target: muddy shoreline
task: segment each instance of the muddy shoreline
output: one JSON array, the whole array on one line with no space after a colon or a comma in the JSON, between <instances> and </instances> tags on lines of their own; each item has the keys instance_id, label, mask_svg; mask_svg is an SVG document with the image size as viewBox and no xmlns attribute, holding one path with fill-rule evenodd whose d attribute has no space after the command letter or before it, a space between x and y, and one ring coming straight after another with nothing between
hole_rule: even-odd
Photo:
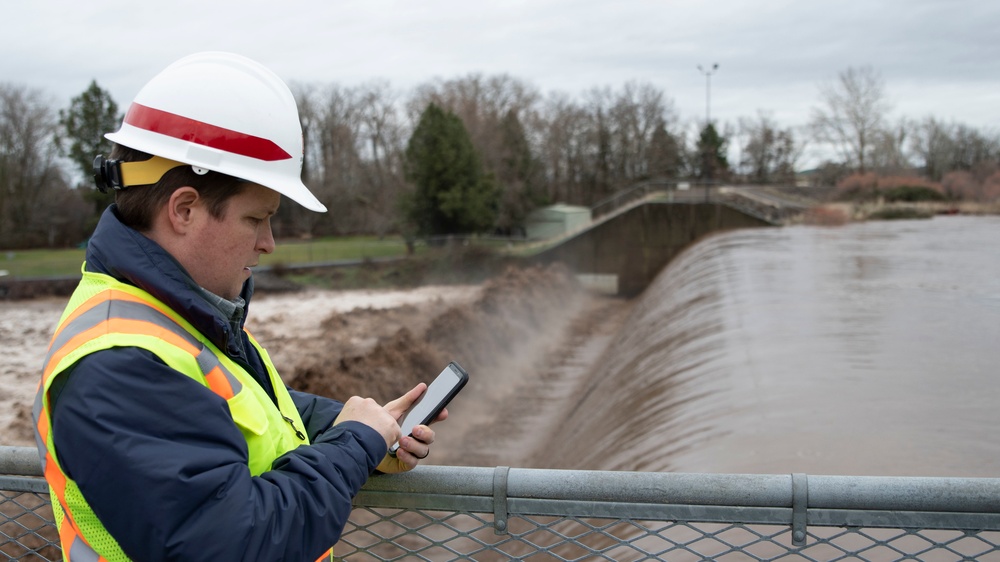
<instances>
[{"instance_id":1,"label":"muddy shoreline","mask_svg":"<svg viewBox=\"0 0 1000 562\"><path fill-rule=\"evenodd\" d=\"M385 403L420 382L430 380L448 360L457 360L471 373L471 382L450 408L451 419L437 427L439 438L428 464L540 466L545 455L537 450L555 426L576 378L581 377L619 327L631 304L626 300L589 293L578 286L572 275L558 267L511 268L479 284L433 285L407 289L345 290L305 289L297 291L266 292L253 298L247 326L266 347L286 382L293 388L343 400L356 393ZM47 296L39 298L0 302L0 338L7 353L0 371L0 445L33 446L30 411L48 338L64 306L66 297Z\"/></svg>"}]
</instances>

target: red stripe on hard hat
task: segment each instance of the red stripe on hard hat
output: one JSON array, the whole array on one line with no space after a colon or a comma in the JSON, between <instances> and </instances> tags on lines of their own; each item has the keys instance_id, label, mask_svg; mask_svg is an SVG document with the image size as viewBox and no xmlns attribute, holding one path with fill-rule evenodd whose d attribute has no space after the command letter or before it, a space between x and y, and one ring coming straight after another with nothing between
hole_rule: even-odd
<instances>
[{"instance_id":1,"label":"red stripe on hard hat","mask_svg":"<svg viewBox=\"0 0 1000 562\"><path fill-rule=\"evenodd\" d=\"M292 158L288 153L272 141L199 121L132 102L124 120L132 126L182 140L236 154L266 161L282 160Z\"/></svg>"}]
</instances>

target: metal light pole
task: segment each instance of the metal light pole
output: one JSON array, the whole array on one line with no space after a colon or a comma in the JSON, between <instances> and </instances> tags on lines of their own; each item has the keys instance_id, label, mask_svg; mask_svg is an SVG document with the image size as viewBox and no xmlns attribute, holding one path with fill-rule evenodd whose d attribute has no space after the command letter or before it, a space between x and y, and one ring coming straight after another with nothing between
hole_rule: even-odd
<instances>
[{"instance_id":1,"label":"metal light pole","mask_svg":"<svg viewBox=\"0 0 1000 562\"><path fill-rule=\"evenodd\" d=\"M705 201L708 202L710 197L709 184L714 182L715 171L714 169L716 165L714 157L707 157L704 153L701 157L708 160L707 162L703 161L703 168L701 174L705 182ZM705 69L700 64L697 66L698 70L704 74L706 78L706 120L704 134L706 134L709 126L711 125L710 114L710 80L711 76L719 67L718 63L714 63L710 69Z\"/></svg>"},{"instance_id":2,"label":"metal light pole","mask_svg":"<svg viewBox=\"0 0 1000 562\"><path fill-rule=\"evenodd\" d=\"M710 69L706 70L700 64L697 66L698 70L706 76L706 128L710 123L710 76L718 69L719 65L718 63L714 63Z\"/></svg>"}]
</instances>

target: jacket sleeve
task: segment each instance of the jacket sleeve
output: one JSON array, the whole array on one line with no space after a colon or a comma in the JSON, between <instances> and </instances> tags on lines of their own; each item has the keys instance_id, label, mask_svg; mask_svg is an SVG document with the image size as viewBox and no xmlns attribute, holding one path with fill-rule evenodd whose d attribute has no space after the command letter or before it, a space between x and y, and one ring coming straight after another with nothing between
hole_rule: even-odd
<instances>
[{"instance_id":1,"label":"jacket sleeve","mask_svg":"<svg viewBox=\"0 0 1000 562\"><path fill-rule=\"evenodd\" d=\"M288 388L289 394L294 402L306 429L310 442L315 442L320 435L331 427L343 408L343 403L332 399L298 391Z\"/></svg>"},{"instance_id":2,"label":"jacket sleeve","mask_svg":"<svg viewBox=\"0 0 1000 562\"><path fill-rule=\"evenodd\" d=\"M374 429L351 421L325 432L313 445L300 447L275 460L270 471L252 478L247 467L248 454L245 439L232 421L226 402L192 379L167 367L148 351L132 348L118 348L90 354L75 366L53 406L53 432L59 461L104 525L126 553L135 560L314 560L337 541L351 512L351 501L386 452L384 440Z\"/></svg>"}]
</instances>

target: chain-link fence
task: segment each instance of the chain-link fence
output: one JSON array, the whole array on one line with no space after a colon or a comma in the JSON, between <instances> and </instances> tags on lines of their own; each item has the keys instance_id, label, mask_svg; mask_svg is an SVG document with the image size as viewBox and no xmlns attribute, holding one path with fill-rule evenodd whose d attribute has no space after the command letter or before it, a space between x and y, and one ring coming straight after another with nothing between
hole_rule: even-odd
<instances>
[{"instance_id":1,"label":"chain-link fence","mask_svg":"<svg viewBox=\"0 0 1000 562\"><path fill-rule=\"evenodd\" d=\"M886 561L905 560L949 561L964 560L1000 561L1000 479L697 474L580 471L427 466L407 474L372 478L355 500L356 509L335 552L346 560L616 560L720 560ZM0 456L0 552L13 560L58 560L60 555L50 507L33 449L1 447Z\"/></svg>"}]
</instances>

